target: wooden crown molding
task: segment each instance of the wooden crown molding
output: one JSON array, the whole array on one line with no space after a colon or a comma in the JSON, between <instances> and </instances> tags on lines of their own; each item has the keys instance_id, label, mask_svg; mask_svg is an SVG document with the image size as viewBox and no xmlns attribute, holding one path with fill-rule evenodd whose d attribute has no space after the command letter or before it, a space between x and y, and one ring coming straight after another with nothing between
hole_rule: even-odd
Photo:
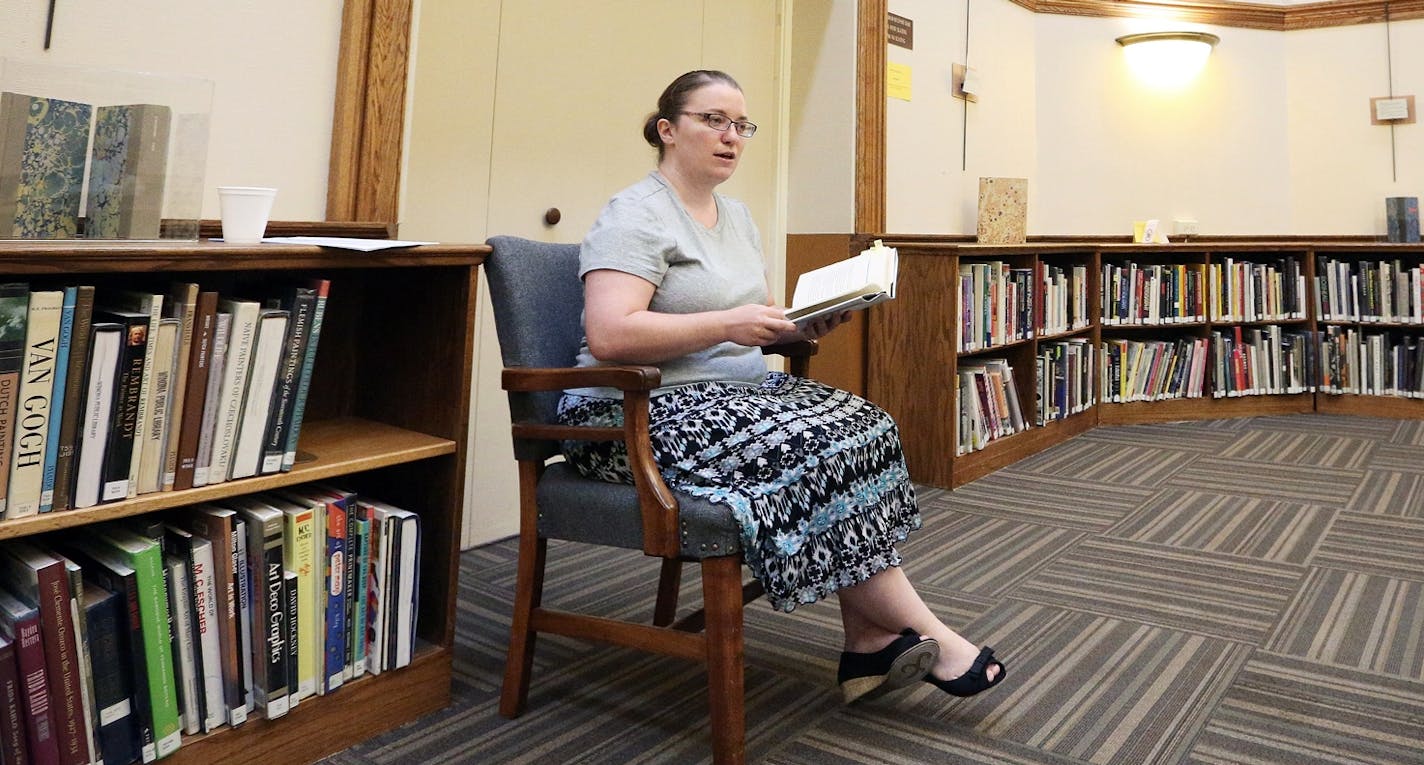
<instances>
[{"instance_id":1,"label":"wooden crown molding","mask_svg":"<svg viewBox=\"0 0 1424 765\"><path fill-rule=\"evenodd\" d=\"M1218 2L1191 0L1009 0L1033 12L1094 17L1119 17L1165 19L1229 27L1282 31L1384 22L1387 6L1390 20L1424 19L1424 0L1339 0L1283 6L1252 3Z\"/></svg>"}]
</instances>

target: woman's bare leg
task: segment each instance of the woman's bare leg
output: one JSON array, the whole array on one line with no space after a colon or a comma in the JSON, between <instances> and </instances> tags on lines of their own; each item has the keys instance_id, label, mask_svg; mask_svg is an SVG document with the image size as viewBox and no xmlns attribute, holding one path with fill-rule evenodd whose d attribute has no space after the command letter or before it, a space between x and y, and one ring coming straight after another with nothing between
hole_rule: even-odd
<instances>
[{"instance_id":1,"label":"woman's bare leg","mask_svg":"<svg viewBox=\"0 0 1424 765\"><path fill-rule=\"evenodd\" d=\"M939 657L930 672L934 677L944 680L954 679L970 669L979 652L978 647L966 640L936 617L923 602L900 567L891 567L877 574L861 584L838 591L847 651L864 652L875 651L889 644L902 629L910 628L939 642ZM997 676L998 670L992 666L986 674L990 680Z\"/></svg>"}]
</instances>

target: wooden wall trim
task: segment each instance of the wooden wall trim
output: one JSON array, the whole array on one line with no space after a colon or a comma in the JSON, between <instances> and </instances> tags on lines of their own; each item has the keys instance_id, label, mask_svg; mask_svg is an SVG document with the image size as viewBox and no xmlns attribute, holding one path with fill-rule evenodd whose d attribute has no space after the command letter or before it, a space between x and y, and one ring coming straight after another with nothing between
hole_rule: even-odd
<instances>
[{"instance_id":1,"label":"wooden wall trim","mask_svg":"<svg viewBox=\"0 0 1424 765\"><path fill-rule=\"evenodd\" d=\"M857 32L857 63L854 216L855 231L863 232L884 230L886 217L886 43L888 31L888 0L859 0Z\"/></svg>"},{"instance_id":2,"label":"wooden wall trim","mask_svg":"<svg viewBox=\"0 0 1424 765\"><path fill-rule=\"evenodd\" d=\"M1424 0L1334 0L1285 6L1251 3L1215 2L1191 0L1009 0L1032 12L1093 17L1127 17L1183 21L1220 26L1282 31L1384 22L1386 4L1392 21L1424 18Z\"/></svg>"},{"instance_id":3,"label":"wooden wall trim","mask_svg":"<svg viewBox=\"0 0 1424 765\"><path fill-rule=\"evenodd\" d=\"M345 0L333 117L326 214L328 220L396 223L398 214L402 140L412 18L412 0Z\"/></svg>"}]
</instances>

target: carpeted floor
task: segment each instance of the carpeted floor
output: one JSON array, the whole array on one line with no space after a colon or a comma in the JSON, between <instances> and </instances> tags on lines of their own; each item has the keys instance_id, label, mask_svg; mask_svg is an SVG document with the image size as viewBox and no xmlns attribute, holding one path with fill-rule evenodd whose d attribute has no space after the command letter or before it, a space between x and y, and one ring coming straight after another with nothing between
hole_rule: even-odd
<instances>
[{"instance_id":1,"label":"carpeted floor","mask_svg":"<svg viewBox=\"0 0 1424 765\"><path fill-rule=\"evenodd\" d=\"M840 704L834 678L840 635L833 601L778 615L761 602L749 605L746 621L748 759L778 765L841 763L1367 763L1424 763L1424 422L1299 415L1096 429L953 492L921 489L924 526L904 547L907 572L933 609L973 641L993 645L1010 666L1006 683L981 697L956 701L925 684L849 709ZM455 695L451 708L326 760L332 765L379 763L692 763L708 761L703 675L693 663L557 638L540 637L528 712L513 722L497 715L514 573L514 543L504 542L469 551L462 557ZM551 543L545 601L615 616L649 615L658 566L639 554ZM695 567L687 567L684 605L699 600Z\"/></svg>"}]
</instances>

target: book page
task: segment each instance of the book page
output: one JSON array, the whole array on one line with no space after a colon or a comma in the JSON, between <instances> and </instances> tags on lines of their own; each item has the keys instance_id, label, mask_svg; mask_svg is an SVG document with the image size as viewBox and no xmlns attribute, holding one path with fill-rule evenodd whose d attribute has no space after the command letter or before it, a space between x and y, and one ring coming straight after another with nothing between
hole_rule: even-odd
<instances>
[{"instance_id":1,"label":"book page","mask_svg":"<svg viewBox=\"0 0 1424 765\"><path fill-rule=\"evenodd\" d=\"M829 313L860 309L894 296L898 267L898 255L896 249L883 247L879 239L873 246L850 258L803 274L799 278L793 295L792 306L786 312L788 317L801 324Z\"/></svg>"}]
</instances>

